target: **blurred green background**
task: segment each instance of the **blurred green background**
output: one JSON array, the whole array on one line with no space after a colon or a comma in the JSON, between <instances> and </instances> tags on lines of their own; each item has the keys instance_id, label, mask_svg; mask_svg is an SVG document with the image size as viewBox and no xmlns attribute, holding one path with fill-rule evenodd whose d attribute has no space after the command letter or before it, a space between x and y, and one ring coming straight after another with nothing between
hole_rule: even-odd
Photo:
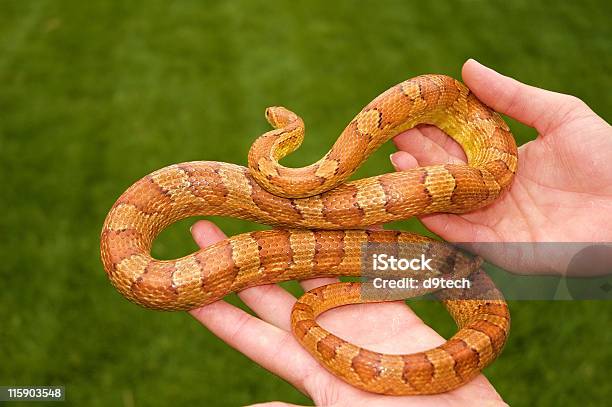
<instances>
[{"instance_id":1,"label":"blurred green background","mask_svg":"<svg viewBox=\"0 0 612 407\"><path fill-rule=\"evenodd\" d=\"M251 141L269 128L262 115L267 105L285 105L302 115L309 129L304 146L286 162L299 166L318 160L361 106L391 85L421 73L443 73L459 78L461 65L469 56L530 84L579 96L608 121L612 120L612 56L611 3L607 1L558 2L548 1L378 2L310 1L306 2L92 1L5 1L0 1L0 164L2 180L0 230L0 385L66 385L68 405L117 406L196 405L237 405L269 400L310 403L306 397L225 345L186 314L145 311L123 299L108 283L99 260L99 232L105 215L116 198L136 179L164 165L187 160L216 160L244 164ZM510 405L604 405L612 399L610 368L612 364L612 304L608 302L512 302L513 329L504 354L485 373ZM155 255L169 259L196 249L188 234L189 220L170 227L155 244ZM416 311L445 336L455 328L445 311L436 304L415 304ZM358 177L391 171L387 156L394 149L388 144L365 165ZM220 220L228 235L254 228L244 221ZM520 143L535 137L534 130L510 122ZM420 230L417 222L406 222L403 227Z\"/></svg>"}]
</instances>

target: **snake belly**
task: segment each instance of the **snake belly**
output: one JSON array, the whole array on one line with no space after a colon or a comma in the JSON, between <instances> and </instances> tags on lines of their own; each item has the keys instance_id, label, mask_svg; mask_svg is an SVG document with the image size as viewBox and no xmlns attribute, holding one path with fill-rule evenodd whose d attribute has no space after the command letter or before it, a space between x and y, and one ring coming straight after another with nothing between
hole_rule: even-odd
<instances>
[{"instance_id":1,"label":"snake belly","mask_svg":"<svg viewBox=\"0 0 612 407\"><path fill-rule=\"evenodd\" d=\"M365 230L367 226L436 212L464 213L490 204L510 186L517 167L517 146L503 118L479 101L462 83L443 75L422 75L400 83L375 98L348 125L327 154L318 162L304 168L286 168L278 160L298 148L304 136L304 124L298 116L283 107L267 108L266 118L274 128L254 142L248 156L249 168L222 162L187 162L169 166L149 174L128 188L110 209L101 231L101 257L108 277L119 292L132 301L148 308L163 310L188 310L217 301L230 293L258 285L323 276L360 276L362 265L362 248L369 243L423 243L431 240L409 232ZM297 340L329 371L356 387L370 392L398 395L439 393L451 390L471 380L500 354L509 333L510 317L506 302L483 271L476 271L476 278L484 289L496 295L487 299L445 298L443 290L439 294L460 330L442 346L409 355L380 354L351 344L320 327L315 320L320 313L340 305L367 302L360 294L360 283L336 283L309 291L298 300L292 312L292 329ZM383 142L419 124L433 124L448 134L463 147L469 163L432 165L349 182L345 181ZM150 254L153 240L165 227L183 218L202 215L223 215L272 225L275 229L239 234L176 260L156 260ZM479 267L454 250L450 253L453 275L466 275Z\"/></svg>"}]
</instances>

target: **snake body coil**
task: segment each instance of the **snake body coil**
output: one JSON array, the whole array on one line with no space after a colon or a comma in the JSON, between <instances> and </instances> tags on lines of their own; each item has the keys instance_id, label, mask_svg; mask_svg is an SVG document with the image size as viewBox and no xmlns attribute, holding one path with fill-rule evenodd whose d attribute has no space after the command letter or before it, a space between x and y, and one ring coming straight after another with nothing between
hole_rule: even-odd
<instances>
[{"instance_id":1,"label":"snake body coil","mask_svg":"<svg viewBox=\"0 0 612 407\"><path fill-rule=\"evenodd\" d=\"M366 226L436 212L462 213L490 204L510 185L517 166L517 149L512 135L502 118L482 103L462 83L443 75L424 75L400 83L374 99L349 124L328 153L316 163L303 168L285 168L277 162L300 145L305 129L300 117L281 107L268 108L265 116L275 129L265 134L254 143L249 154L249 168L221 162L190 162L172 165L149 174L130 187L111 208L101 232L101 259L113 285L127 298L150 309L187 310L219 300L227 294L257 285L322 276L359 276L362 264L362 245L373 242L396 243L427 242L427 238L407 232L363 230ZM508 335L510 318L504 299L448 299L443 302L459 326L459 331L441 347L409 355L387 355L360 348L324 330L314 320L321 312L340 305L366 302L360 294L360 283L337 283L312 290L298 300L292 313L292 329L299 342L329 370L357 388L384 394L428 394L448 391L470 380L499 355ZM466 153L468 164L435 165L348 182L344 182L374 150L390 138L420 123L434 124L458 142ZM155 236L173 222L195 215L219 215L251 220L283 228L237 235L179 259L162 261L151 258L150 251ZM469 267L455 251L453 263L459 274ZM492 291L497 291L485 273L477 272L481 283Z\"/></svg>"}]
</instances>

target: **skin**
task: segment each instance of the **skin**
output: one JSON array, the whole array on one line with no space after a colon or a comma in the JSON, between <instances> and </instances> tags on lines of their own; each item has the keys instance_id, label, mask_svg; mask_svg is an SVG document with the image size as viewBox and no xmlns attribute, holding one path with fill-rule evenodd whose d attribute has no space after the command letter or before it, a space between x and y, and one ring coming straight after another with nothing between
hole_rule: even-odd
<instances>
[{"instance_id":1,"label":"skin","mask_svg":"<svg viewBox=\"0 0 612 407\"><path fill-rule=\"evenodd\" d=\"M601 227L612 222L612 161L608 160L612 147L612 128L577 98L531 87L504 76L469 59L463 67L463 80L480 99L494 109L538 130L539 138L522 146L519 151L519 169L511 189L497 201L488 207L465 215L431 215L421 218L427 227L448 241L497 242L520 241L612 241L612 229ZM380 406L452 406L473 405L476 400L479 405L506 405L483 374L456 390L439 395L402 397L384 396L363 392L348 385L325 370L294 340L290 327L290 313L296 298L278 285L267 285L247 289L237 295L257 316L252 315L223 301L190 311L191 315L225 342L268 370L284 379L313 400L316 405L345 406L375 405ZM443 338L430 328L402 302L364 304L330 310L319 317L318 322L325 328L347 340L375 351L391 353L412 353L434 347L444 342ZM443 162L456 162L466 159L460 147L440 131L430 126L421 126L398 136L394 140L399 150L390 159L397 170ZM209 221L198 221L192 228L192 236L201 248L226 238L223 232ZM321 278L300 282L304 290L335 282L336 279ZM268 406L287 406L291 404L278 402L260 404ZM528 270L541 270L541 265L534 265Z\"/></svg>"}]
</instances>

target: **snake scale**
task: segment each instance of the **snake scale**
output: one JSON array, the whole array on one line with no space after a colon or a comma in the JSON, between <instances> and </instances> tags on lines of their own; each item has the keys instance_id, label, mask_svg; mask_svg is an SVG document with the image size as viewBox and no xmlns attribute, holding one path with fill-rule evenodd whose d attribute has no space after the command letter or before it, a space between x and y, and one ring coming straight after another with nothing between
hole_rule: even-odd
<instances>
[{"instance_id":1,"label":"snake scale","mask_svg":"<svg viewBox=\"0 0 612 407\"><path fill-rule=\"evenodd\" d=\"M477 99L463 83L444 75L422 75L398 84L375 98L350 122L329 151L320 161L302 168L286 168L278 161L301 145L305 126L299 117L283 107L268 108L265 116L274 129L261 136L251 147L248 157L249 168L222 162L188 162L165 167L142 178L123 193L110 210L101 233L101 257L110 281L128 299L148 308L167 310L187 310L217 301L228 294L258 285L323 276L359 276L362 264L361 251L364 244L375 242L392 243L429 242L428 238L406 232L365 230L367 226L434 212L463 213L492 203L511 183L517 167L517 147L509 128L500 116ZM499 355L509 333L510 315L504 299L453 298L442 301L460 328L445 344L429 350L407 355L382 354L355 346L323 329L314 321L320 313L340 305L367 302L360 294L360 283L346 282L319 287L304 294L295 305L290 318L296 339L326 368L350 384L367 391L391 395L426 394L445 392L468 382ZM394 136L421 123L436 125L460 144L466 153L468 164L439 164L349 182L345 181L375 149ZM155 237L172 222L195 215L221 215L265 223L278 229L239 234L176 260L156 260L149 253ZM452 263L458 274L470 266L454 251ZM481 270L477 272L482 285L495 292L495 286Z\"/></svg>"}]
</instances>

